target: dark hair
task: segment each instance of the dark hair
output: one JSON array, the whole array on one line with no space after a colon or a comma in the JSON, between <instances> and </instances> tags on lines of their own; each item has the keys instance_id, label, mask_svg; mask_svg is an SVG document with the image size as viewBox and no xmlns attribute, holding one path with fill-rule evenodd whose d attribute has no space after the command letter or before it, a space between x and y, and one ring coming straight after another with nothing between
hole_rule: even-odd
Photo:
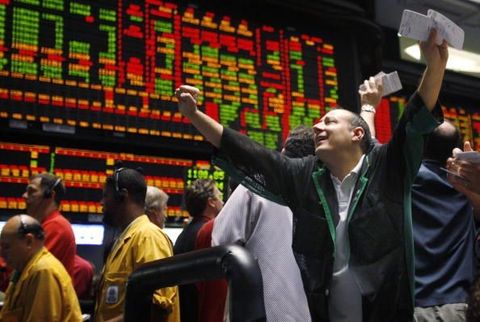
<instances>
[{"instance_id":1,"label":"dark hair","mask_svg":"<svg viewBox=\"0 0 480 322\"><path fill-rule=\"evenodd\" d=\"M360 146L362 150L363 153L367 153L372 148L373 144L373 142L370 129L367 123L361 116L356 113L350 111L352 115L351 124L351 128L360 127L364 130L364 135L360 142Z\"/></svg>"},{"instance_id":2,"label":"dark hair","mask_svg":"<svg viewBox=\"0 0 480 322\"><path fill-rule=\"evenodd\" d=\"M106 185L109 185L114 191L115 195L121 195L123 189L127 190L130 199L136 204L143 208L144 206L147 187L145 179L143 175L139 171L124 167L123 168L117 169L113 175L107 178Z\"/></svg>"},{"instance_id":3,"label":"dark hair","mask_svg":"<svg viewBox=\"0 0 480 322\"><path fill-rule=\"evenodd\" d=\"M189 186L185 190L185 194L184 196L186 209L192 217L196 217L201 215L206 208L207 204L209 198L215 198L214 190L215 186L215 182L211 179L197 179Z\"/></svg>"},{"instance_id":4,"label":"dark hair","mask_svg":"<svg viewBox=\"0 0 480 322\"><path fill-rule=\"evenodd\" d=\"M446 161L451 155L454 148L461 146L461 136L459 130L452 123L448 121L444 121L444 123L439 126L431 133L425 138L424 149L424 158L429 159L435 160L443 164L447 162Z\"/></svg>"},{"instance_id":5,"label":"dark hair","mask_svg":"<svg viewBox=\"0 0 480 322\"><path fill-rule=\"evenodd\" d=\"M290 132L284 144L284 155L291 158L299 158L310 155L314 155L315 153L314 133L313 128L302 125L299 125Z\"/></svg>"},{"instance_id":6,"label":"dark hair","mask_svg":"<svg viewBox=\"0 0 480 322\"><path fill-rule=\"evenodd\" d=\"M45 198L49 198L52 194L52 192L55 192L55 196L54 200L58 207L66 192L66 190L61 178L50 173L45 172L40 174L33 175L30 179L30 181L40 177L40 185L43 191Z\"/></svg>"},{"instance_id":7,"label":"dark hair","mask_svg":"<svg viewBox=\"0 0 480 322\"><path fill-rule=\"evenodd\" d=\"M23 217L28 215L26 215L20 214L19 217L20 221L20 225L18 229L18 234L22 236L22 237L29 233L30 233L35 236L38 240L44 240L45 237L43 228L40 223L40 222L33 218L29 217L30 219L30 223L27 223Z\"/></svg>"}]
</instances>

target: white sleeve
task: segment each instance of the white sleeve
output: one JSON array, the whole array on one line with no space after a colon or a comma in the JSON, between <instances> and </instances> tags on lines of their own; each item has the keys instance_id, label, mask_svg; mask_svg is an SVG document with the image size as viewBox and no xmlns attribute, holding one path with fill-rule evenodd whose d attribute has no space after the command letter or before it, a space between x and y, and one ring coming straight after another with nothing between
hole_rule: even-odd
<instances>
[{"instance_id":1,"label":"white sleeve","mask_svg":"<svg viewBox=\"0 0 480 322\"><path fill-rule=\"evenodd\" d=\"M212 235L212 246L215 246L236 243L243 245L248 239L246 235L247 231L247 226L250 209L252 194L248 189L241 185L239 185L231 195L222 209L215 219Z\"/></svg>"}]
</instances>

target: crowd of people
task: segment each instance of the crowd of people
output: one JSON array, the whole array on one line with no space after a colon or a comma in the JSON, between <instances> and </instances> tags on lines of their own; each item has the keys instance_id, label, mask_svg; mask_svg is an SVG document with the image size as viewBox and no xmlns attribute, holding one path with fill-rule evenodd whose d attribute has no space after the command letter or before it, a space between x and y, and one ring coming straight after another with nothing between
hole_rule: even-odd
<instances>
[{"instance_id":1,"label":"crowd of people","mask_svg":"<svg viewBox=\"0 0 480 322\"><path fill-rule=\"evenodd\" d=\"M383 85L373 78L366 79L359 93L362 106L359 114L340 108L331 109L311 128L301 125L290 132L281 152L269 150L249 138L221 125L197 107L198 88L181 85L176 92L179 110L215 148L214 160L239 184L224 205L220 192L212 179L198 179L185 189L184 206L192 218L174 244L163 231L169 195L155 187L148 187L142 172L119 166L105 182L102 201L104 223L118 230L118 235L109 251L95 287L93 265L76 254L76 244L70 223L59 211L65 188L61 178L45 173L31 177L25 193L26 214L11 216L0 234L1 255L6 264L0 285L5 293L0 321L82 321L81 300L94 299L93 321L123 321L127 280L133 271L146 263L203 248L234 243L242 245L257 259L263 278L264 301L267 321L366 322L480 321L480 281L475 281L477 270L475 219L480 219L480 165L457 158L459 151L473 151L469 142L462 143L458 128L444 119L438 99L448 58L447 42L437 45L433 29L429 39L419 45L427 65L417 89L410 99L389 142L381 145L375 138L375 114L382 97ZM188 322L213 322L228 321L228 284L224 279L156 289L151 299L151 321Z\"/></svg>"}]
</instances>

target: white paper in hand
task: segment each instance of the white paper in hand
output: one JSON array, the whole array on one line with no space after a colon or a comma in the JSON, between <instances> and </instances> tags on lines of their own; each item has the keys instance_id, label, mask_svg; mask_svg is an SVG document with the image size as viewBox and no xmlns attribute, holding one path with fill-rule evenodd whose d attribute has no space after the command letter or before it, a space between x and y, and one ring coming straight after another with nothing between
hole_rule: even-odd
<instances>
[{"instance_id":1,"label":"white paper in hand","mask_svg":"<svg viewBox=\"0 0 480 322\"><path fill-rule=\"evenodd\" d=\"M459 160L463 160L468 161L472 163L480 163L480 152L476 151L468 151L464 152L459 152L454 155L454 157L458 158Z\"/></svg>"},{"instance_id":2,"label":"white paper in hand","mask_svg":"<svg viewBox=\"0 0 480 322\"><path fill-rule=\"evenodd\" d=\"M422 41L426 41L428 38L430 30L433 24L433 22L431 18L422 14L409 10L404 10L402 16L398 34L400 36Z\"/></svg>"},{"instance_id":3,"label":"white paper in hand","mask_svg":"<svg viewBox=\"0 0 480 322\"><path fill-rule=\"evenodd\" d=\"M387 74L386 73L383 77L383 96L386 96L398 91L402 89L402 85L398 75L397 71L394 71L394 72Z\"/></svg>"},{"instance_id":4,"label":"white paper in hand","mask_svg":"<svg viewBox=\"0 0 480 322\"><path fill-rule=\"evenodd\" d=\"M428 11L428 15L433 21L433 27L438 31L436 42L439 46L443 41L444 38L452 47L459 49L463 49L464 37L464 31L452 21L440 13L434 10L430 9Z\"/></svg>"},{"instance_id":5,"label":"white paper in hand","mask_svg":"<svg viewBox=\"0 0 480 322\"><path fill-rule=\"evenodd\" d=\"M377 74L374 77L376 84L380 84L380 79L383 85L383 90L382 97L385 96L389 95L402 89L402 85L399 78L397 71L391 72L393 73L386 74L382 71ZM359 88L362 91L366 91L366 86L362 83Z\"/></svg>"},{"instance_id":6,"label":"white paper in hand","mask_svg":"<svg viewBox=\"0 0 480 322\"><path fill-rule=\"evenodd\" d=\"M462 49L464 40L464 31L448 18L434 10L430 9L429 8L427 16L410 10L404 10L398 33L401 36L422 41L427 41L431 28L435 28L437 31L436 44L440 45L444 39L453 47L458 49Z\"/></svg>"}]
</instances>

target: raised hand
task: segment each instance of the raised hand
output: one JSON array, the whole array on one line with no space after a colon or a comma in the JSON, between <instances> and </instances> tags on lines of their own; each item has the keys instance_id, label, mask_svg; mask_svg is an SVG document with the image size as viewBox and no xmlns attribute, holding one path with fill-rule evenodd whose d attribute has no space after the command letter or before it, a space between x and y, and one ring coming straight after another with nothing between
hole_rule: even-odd
<instances>
[{"instance_id":1,"label":"raised hand","mask_svg":"<svg viewBox=\"0 0 480 322\"><path fill-rule=\"evenodd\" d=\"M197 111L197 99L200 92L197 88L192 86L186 85L182 85L175 90L175 95L178 100L178 107L181 114L189 118Z\"/></svg>"},{"instance_id":2,"label":"raised hand","mask_svg":"<svg viewBox=\"0 0 480 322\"><path fill-rule=\"evenodd\" d=\"M376 109L382 99L383 89L382 79L380 78L377 83L373 76L368 79L364 81L365 88L363 91L360 87L358 92L360 96L362 105L369 104Z\"/></svg>"},{"instance_id":3,"label":"raised hand","mask_svg":"<svg viewBox=\"0 0 480 322\"><path fill-rule=\"evenodd\" d=\"M437 45L435 41L437 33L436 29L432 29L429 36L428 40L425 42L420 42L420 48L423 56L426 62L427 66L435 68L445 68L448 60L448 45L445 39L441 45Z\"/></svg>"},{"instance_id":4,"label":"raised hand","mask_svg":"<svg viewBox=\"0 0 480 322\"><path fill-rule=\"evenodd\" d=\"M190 120L193 126L211 143L216 147L220 147L221 139L223 132L223 126L215 120L197 108L197 100L200 93L199 89L195 87L187 85L182 85L175 90L175 95L178 100L178 108L181 114Z\"/></svg>"}]
</instances>

